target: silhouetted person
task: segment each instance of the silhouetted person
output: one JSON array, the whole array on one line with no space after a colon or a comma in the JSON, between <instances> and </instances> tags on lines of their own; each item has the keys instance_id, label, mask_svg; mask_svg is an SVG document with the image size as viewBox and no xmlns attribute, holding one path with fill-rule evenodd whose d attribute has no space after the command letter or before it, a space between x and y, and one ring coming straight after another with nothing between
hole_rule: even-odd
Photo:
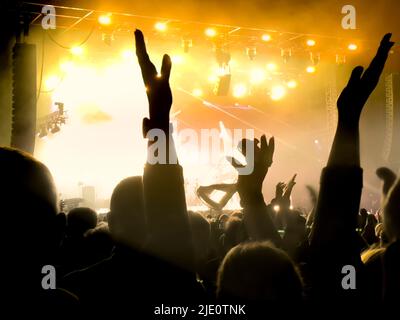
<instances>
[{"instance_id":1,"label":"silhouetted person","mask_svg":"<svg viewBox=\"0 0 400 320\"><path fill-rule=\"evenodd\" d=\"M264 302L274 302L285 303L288 307L294 302L301 303L302 295L302 286L300 278L294 265L286 253L274 247L271 243L265 242L250 242L250 243L238 245L229 251L221 264L218 276L218 284L217 295L220 300L233 302L238 301L255 302L259 303ZM264 310L267 315L270 305Z\"/></svg>"},{"instance_id":2,"label":"silhouetted person","mask_svg":"<svg viewBox=\"0 0 400 320\"><path fill-rule=\"evenodd\" d=\"M0 180L1 190L0 195L2 228L1 232L2 278L2 290L5 295L5 308L12 308L15 314L26 312L28 309L33 312L41 309L50 302L58 303L59 293L52 289L44 290L42 284L43 277L42 268L46 265L55 266L55 254L61 242L64 233L65 223L65 215L58 213L58 207L57 194L52 177L46 166L29 155L15 149L0 147ZM6 311L2 307L2 313Z\"/></svg>"}]
</instances>

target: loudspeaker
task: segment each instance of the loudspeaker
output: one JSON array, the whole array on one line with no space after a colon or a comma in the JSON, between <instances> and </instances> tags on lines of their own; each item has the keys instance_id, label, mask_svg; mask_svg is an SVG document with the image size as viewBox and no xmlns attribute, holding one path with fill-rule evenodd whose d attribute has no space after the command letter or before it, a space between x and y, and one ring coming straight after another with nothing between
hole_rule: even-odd
<instances>
[{"instance_id":1,"label":"loudspeaker","mask_svg":"<svg viewBox=\"0 0 400 320\"><path fill-rule=\"evenodd\" d=\"M36 131L37 93L36 78L37 74L36 69L36 46L31 44L17 43L13 49L13 72L12 85L13 89L12 94L12 117L11 140L11 146L27 152L33 154L34 150Z\"/></svg>"},{"instance_id":2,"label":"loudspeaker","mask_svg":"<svg viewBox=\"0 0 400 320\"><path fill-rule=\"evenodd\" d=\"M229 91L230 84L231 78L231 74L226 74L218 77L218 80L215 85L214 90L215 95L220 96L224 96L228 95Z\"/></svg>"}]
</instances>

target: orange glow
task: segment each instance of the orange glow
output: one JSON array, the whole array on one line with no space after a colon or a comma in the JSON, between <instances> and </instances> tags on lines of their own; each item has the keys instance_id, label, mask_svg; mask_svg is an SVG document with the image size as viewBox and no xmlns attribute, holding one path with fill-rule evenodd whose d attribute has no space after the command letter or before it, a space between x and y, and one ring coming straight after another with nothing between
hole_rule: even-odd
<instances>
[{"instance_id":1,"label":"orange glow","mask_svg":"<svg viewBox=\"0 0 400 320\"><path fill-rule=\"evenodd\" d=\"M263 42L264 41L267 42L271 40L271 35L267 34L263 34L261 38Z\"/></svg>"},{"instance_id":2,"label":"orange glow","mask_svg":"<svg viewBox=\"0 0 400 320\"><path fill-rule=\"evenodd\" d=\"M306 43L308 47L309 45L311 47L316 45L316 41L312 39L308 39Z\"/></svg>"},{"instance_id":3,"label":"orange glow","mask_svg":"<svg viewBox=\"0 0 400 320\"><path fill-rule=\"evenodd\" d=\"M71 53L76 56L82 56L84 52L84 51L83 47L79 46L73 46L70 50Z\"/></svg>"},{"instance_id":4,"label":"orange glow","mask_svg":"<svg viewBox=\"0 0 400 320\"><path fill-rule=\"evenodd\" d=\"M358 49L358 46L356 44L352 43L348 45L348 49L351 51L354 51Z\"/></svg>"},{"instance_id":5,"label":"orange glow","mask_svg":"<svg viewBox=\"0 0 400 320\"><path fill-rule=\"evenodd\" d=\"M103 14L98 17L98 22L102 25L107 26L105 25L110 25L112 22L111 18L111 14Z\"/></svg>"},{"instance_id":6,"label":"orange glow","mask_svg":"<svg viewBox=\"0 0 400 320\"><path fill-rule=\"evenodd\" d=\"M291 88L292 89L297 87L297 81L293 80L289 80L287 83L288 88Z\"/></svg>"},{"instance_id":7,"label":"orange glow","mask_svg":"<svg viewBox=\"0 0 400 320\"><path fill-rule=\"evenodd\" d=\"M284 86L280 85L275 85L277 86L273 86L271 90L271 99L275 101L281 100L286 94L286 88Z\"/></svg>"},{"instance_id":8,"label":"orange glow","mask_svg":"<svg viewBox=\"0 0 400 320\"><path fill-rule=\"evenodd\" d=\"M157 22L154 26L156 30L163 32L167 30L167 24L163 22Z\"/></svg>"},{"instance_id":9,"label":"orange glow","mask_svg":"<svg viewBox=\"0 0 400 320\"><path fill-rule=\"evenodd\" d=\"M233 96L237 98L240 98L244 97L247 93L247 87L243 84L236 84L233 89Z\"/></svg>"},{"instance_id":10,"label":"orange glow","mask_svg":"<svg viewBox=\"0 0 400 320\"><path fill-rule=\"evenodd\" d=\"M306 69L307 73L315 73L316 69L314 66L308 66Z\"/></svg>"},{"instance_id":11,"label":"orange glow","mask_svg":"<svg viewBox=\"0 0 400 320\"><path fill-rule=\"evenodd\" d=\"M209 37L215 37L217 34L216 30L213 28L207 28L205 31L205 35Z\"/></svg>"}]
</instances>

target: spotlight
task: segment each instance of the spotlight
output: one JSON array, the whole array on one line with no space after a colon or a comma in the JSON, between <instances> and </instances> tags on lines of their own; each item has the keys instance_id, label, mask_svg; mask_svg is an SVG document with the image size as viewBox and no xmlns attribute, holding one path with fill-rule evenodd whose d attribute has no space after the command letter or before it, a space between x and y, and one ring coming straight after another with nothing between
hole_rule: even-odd
<instances>
[{"instance_id":1,"label":"spotlight","mask_svg":"<svg viewBox=\"0 0 400 320\"><path fill-rule=\"evenodd\" d=\"M257 54L257 51L255 47L249 47L247 48L246 49L246 53L250 60L253 61Z\"/></svg>"},{"instance_id":2,"label":"spotlight","mask_svg":"<svg viewBox=\"0 0 400 320\"><path fill-rule=\"evenodd\" d=\"M261 41L268 42L271 40L271 35L267 34L263 34L261 38L263 40Z\"/></svg>"},{"instance_id":3,"label":"spotlight","mask_svg":"<svg viewBox=\"0 0 400 320\"><path fill-rule=\"evenodd\" d=\"M201 97L203 94L203 92L201 88L195 88L194 90L193 88L192 95L196 97Z\"/></svg>"},{"instance_id":4,"label":"spotlight","mask_svg":"<svg viewBox=\"0 0 400 320\"><path fill-rule=\"evenodd\" d=\"M292 89L297 87L297 81L295 80L289 80L287 83L287 87Z\"/></svg>"},{"instance_id":5,"label":"spotlight","mask_svg":"<svg viewBox=\"0 0 400 320\"><path fill-rule=\"evenodd\" d=\"M276 71L277 69L277 65L274 63L268 63L266 66L267 70L272 71Z\"/></svg>"},{"instance_id":6,"label":"spotlight","mask_svg":"<svg viewBox=\"0 0 400 320\"><path fill-rule=\"evenodd\" d=\"M99 24L104 25L102 26L107 26L111 24L112 20L111 19L111 14L103 14L99 16L98 19Z\"/></svg>"},{"instance_id":7,"label":"spotlight","mask_svg":"<svg viewBox=\"0 0 400 320\"><path fill-rule=\"evenodd\" d=\"M271 99L275 101L280 100L286 95L286 90L284 86L280 85L275 85L277 86L273 86L271 90Z\"/></svg>"},{"instance_id":8,"label":"spotlight","mask_svg":"<svg viewBox=\"0 0 400 320\"><path fill-rule=\"evenodd\" d=\"M154 26L155 28L155 29L161 32L165 32L167 29L167 24L164 22L157 22L157 24L156 22Z\"/></svg>"},{"instance_id":9,"label":"spotlight","mask_svg":"<svg viewBox=\"0 0 400 320\"><path fill-rule=\"evenodd\" d=\"M353 51L357 50L358 46L356 44L352 43L348 45L348 49L351 51Z\"/></svg>"},{"instance_id":10,"label":"spotlight","mask_svg":"<svg viewBox=\"0 0 400 320\"><path fill-rule=\"evenodd\" d=\"M315 66L307 66L306 71L308 73L315 73L316 69Z\"/></svg>"},{"instance_id":11,"label":"spotlight","mask_svg":"<svg viewBox=\"0 0 400 320\"><path fill-rule=\"evenodd\" d=\"M315 46L316 42L316 41L312 39L308 39L306 43L307 45L307 46L311 47Z\"/></svg>"},{"instance_id":12,"label":"spotlight","mask_svg":"<svg viewBox=\"0 0 400 320\"><path fill-rule=\"evenodd\" d=\"M217 34L216 30L212 28L207 28L205 31L205 35L209 37L215 37Z\"/></svg>"},{"instance_id":13,"label":"spotlight","mask_svg":"<svg viewBox=\"0 0 400 320\"><path fill-rule=\"evenodd\" d=\"M70 50L71 53L76 56L79 56L83 55L84 51L84 49L80 46L73 46Z\"/></svg>"},{"instance_id":14,"label":"spotlight","mask_svg":"<svg viewBox=\"0 0 400 320\"><path fill-rule=\"evenodd\" d=\"M233 89L233 96L236 98L240 98L245 96L247 92L247 87L243 84L236 84Z\"/></svg>"},{"instance_id":15,"label":"spotlight","mask_svg":"<svg viewBox=\"0 0 400 320\"><path fill-rule=\"evenodd\" d=\"M264 70L260 68L257 68L252 70L250 76L250 82L253 84L258 84L264 81L266 77Z\"/></svg>"},{"instance_id":16,"label":"spotlight","mask_svg":"<svg viewBox=\"0 0 400 320\"><path fill-rule=\"evenodd\" d=\"M273 209L275 212L279 212L280 210L280 206L278 205L274 205Z\"/></svg>"}]
</instances>

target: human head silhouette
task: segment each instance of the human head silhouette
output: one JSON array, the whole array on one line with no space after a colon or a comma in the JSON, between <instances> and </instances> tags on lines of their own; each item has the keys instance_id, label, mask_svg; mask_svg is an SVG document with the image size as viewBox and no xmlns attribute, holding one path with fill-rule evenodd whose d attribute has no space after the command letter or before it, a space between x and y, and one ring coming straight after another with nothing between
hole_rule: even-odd
<instances>
[{"instance_id":1,"label":"human head silhouette","mask_svg":"<svg viewBox=\"0 0 400 320\"><path fill-rule=\"evenodd\" d=\"M146 240L147 233L146 228L146 220L144 208L143 185L141 176L133 176L124 179L117 185L113 191L110 204L110 211L108 215L108 220L110 232L114 240L119 243L136 248L139 248L143 246Z\"/></svg>"},{"instance_id":2,"label":"human head silhouette","mask_svg":"<svg viewBox=\"0 0 400 320\"><path fill-rule=\"evenodd\" d=\"M276 248L271 244L267 242L251 242L238 245L231 249L227 254L221 264L218 275L217 288L217 294L220 299L234 300L237 299L251 302L274 301L280 302L287 301L300 301L302 293L302 286L300 278L292 262L286 253Z\"/></svg>"}]
</instances>

